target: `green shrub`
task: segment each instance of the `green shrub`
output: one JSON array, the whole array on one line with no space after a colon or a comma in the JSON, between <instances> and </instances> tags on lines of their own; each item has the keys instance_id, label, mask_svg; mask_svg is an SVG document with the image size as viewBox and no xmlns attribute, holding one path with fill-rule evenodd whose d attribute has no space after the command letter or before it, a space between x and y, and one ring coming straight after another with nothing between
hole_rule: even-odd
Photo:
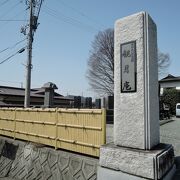
<instances>
[{"instance_id":1,"label":"green shrub","mask_svg":"<svg viewBox=\"0 0 180 180\"><path fill-rule=\"evenodd\" d=\"M161 101L166 104L170 105L170 110L172 115L175 115L176 113L176 104L180 102L180 95L179 91L175 90L177 89L172 89L173 88L169 89L164 89L163 96L161 97Z\"/></svg>"}]
</instances>

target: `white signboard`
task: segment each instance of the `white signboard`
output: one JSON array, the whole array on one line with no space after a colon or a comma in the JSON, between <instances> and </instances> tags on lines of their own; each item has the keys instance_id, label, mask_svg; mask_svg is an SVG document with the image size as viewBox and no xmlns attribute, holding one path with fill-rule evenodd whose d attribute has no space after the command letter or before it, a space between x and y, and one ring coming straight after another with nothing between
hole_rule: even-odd
<instances>
[{"instance_id":1,"label":"white signboard","mask_svg":"<svg viewBox=\"0 0 180 180\"><path fill-rule=\"evenodd\" d=\"M136 92L136 78L137 74L136 65L136 42L134 41L130 42L128 42L123 44L122 43L120 48L121 52L121 87L121 92L123 93L132 92Z\"/></svg>"}]
</instances>

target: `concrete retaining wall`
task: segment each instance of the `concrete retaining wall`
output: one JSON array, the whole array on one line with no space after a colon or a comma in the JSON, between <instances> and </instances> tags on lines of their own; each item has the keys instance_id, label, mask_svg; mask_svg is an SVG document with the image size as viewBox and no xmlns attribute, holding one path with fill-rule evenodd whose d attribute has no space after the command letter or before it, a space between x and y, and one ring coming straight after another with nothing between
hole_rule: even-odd
<instances>
[{"instance_id":1,"label":"concrete retaining wall","mask_svg":"<svg viewBox=\"0 0 180 180\"><path fill-rule=\"evenodd\" d=\"M42 145L15 140L5 137L0 136L0 177L8 177L13 179L38 180L93 180L97 179L97 173L96 175L98 159L93 158L80 155L73 153L66 152L61 150L55 150L52 148L46 147Z\"/></svg>"}]
</instances>

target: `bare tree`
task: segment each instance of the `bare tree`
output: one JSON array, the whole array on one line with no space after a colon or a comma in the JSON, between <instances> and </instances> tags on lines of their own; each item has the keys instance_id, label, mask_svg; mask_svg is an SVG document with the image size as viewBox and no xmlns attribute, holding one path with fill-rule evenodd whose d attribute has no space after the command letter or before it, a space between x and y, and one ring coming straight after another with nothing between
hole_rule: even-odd
<instances>
[{"instance_id":1,"label":"bare tree","mask_svg":"<svg viewBox=\"0 0 180 180\"><path fill-rule=\"evenodd\" d=\"M162 53L159 49L158 52L158 73L160 78L162 76L168 74L168 69L170 65L170 57L168 53L164 54L166 53Z\"/></svg>"},{"instance_id":2,"label":"bare tree","mask_svg":"<svg viewBox=\"0 0 180 180\"><path fill-rule=\"evenodd\" d=\"M102 96L107 95L113 95L114 83L114 30L112 29L107 29L107 30L99 32L95 37L95 39L92 44L92 50L90 51L90 55L88 63L88 68L87 77L89 81L89 83L92 89L98 94Z\"/></svg>"},{"instance_id":3,"label":"bare tree","mask_svg":"<svg viewBox=\"0 0 180 180\"><path fill-rule=\"evenodd\" d=\"M113 95L114 93L114 30L112 29L106 29L105 31L101 31L96 35L94 40L92 43L92 49L91 49L89 58L88 63L87 77L91 88L94 92L100 96ZM168 54L165 54L159 51L158 52L158 57L159 75L160 75L164 74L167 70L170 64L170 59Z\"/></svg>"}]
</instances>

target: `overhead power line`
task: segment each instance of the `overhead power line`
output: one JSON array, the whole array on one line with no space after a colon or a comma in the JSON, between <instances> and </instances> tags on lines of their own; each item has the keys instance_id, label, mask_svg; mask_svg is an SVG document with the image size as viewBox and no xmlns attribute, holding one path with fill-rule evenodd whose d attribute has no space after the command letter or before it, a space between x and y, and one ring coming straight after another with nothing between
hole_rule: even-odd
<instances>
[{"instance_id":1,"label":"overhead power line","mask_svg":"<svg viewBox=\"0 0 180 180\"><path fill-rule=\"evenodd\" d=\"M99 26L97 27L103 26L101 27L105 28L105 25L104 25L100 22L97 21L91 17L87 15L83 12L78 9L75 8L68 4L67 5L67 1L66 3L62 0L58 1L60 0L57 0L57 2L62 4L66 7L74 11L80 15L80 16L84 17L97 25Z\"/></svg>"},{"instance_id":2,"label":"overhead power line","mask_svg":"<svg viewBox=\"0 0 180 180\"><path fill-rule=\"evenodd\" d=\"M0 2L0 7L1 7L6 4L9 0L7 0L3 1L1 4Z\"/></svg>"},{"instance_id":3,"label":"overhead power line","mask_svg":"<svg viewBox=\"0 0 180 180\"><path fill-rule=\"evenodd\" d=\"M38 20L39 16L40 13L43 0L41 0L39 6L37 14L37 18Z\"/></svg>"},{"instance_id":4,"label":"overhead power line","mask_svg":"<svg viewBox=\"0 0 180 180\"><path fill-rule=\"evenodd\" d=\"M97 31L99 30L94 27L86 24L74 18L64 15L62 12L54 10L45 6L46 10L44 10L46 13L55 18L66 23L68 23L81 29L91 32Z\"/></svg>"},{"instance_id":5,"label":"overhead power line","mask_svg":"<svg viewBox=\"0 0 180 180\"><path fill-rule=\"evenodd\" d=\"M7 12L3 13L0 17L0 19L5 16L11 12L12 12L12 10L16 8L20 3L21 5L21 2L19 2L17 3L9 9L8 10Z\"/></svg>"},{"instance_id":6,"label":"overhead power line","mask_svg":"<svg viewBox=\"0 0 180 180\"><path fill-rule=\"evenodd\" d=\"M24 39L20 41L19 41L13 45L6 48L0 51L0 53L1 53L9 49L11 49L15 47L19 44L25 41L27 38Z\"/></svg>"},{"instance_id":7,"label":"overhead power line","mask_svg":"<svg viewBox=\"0 0 180 180\"><path fill-rule=\"evenodd\" d=\"M2 64L9 60L16 55L23 52L23 50L24 52L26 47L24 47L22 48L16 52L5 59L0 62L0 64Z\"/></svg>"},{"instance_id":8,"label":"overhead power line","mask_svg":"<svg viewBox=\"0 0 180 180\"><path fill-rule=\"evenodd\" d=\"M0 19L0 21L4 22L8 22L13 21L11 22L24 21L29 21L27 20L22 20L18 19L20 20L16 19Z\"/></svg>"},{"instance_id":9,"label":"overhead power line","mask_svg":"<svg viewBox=\"0 0 180 180\"><path fill-rule=\"evenodd\" d=\"M23 9L23 10L17 13L10 18L10 19L14 20L20 15L28 9ZM7 21L2 24L1 25L0 30L4 28L6 28L4 27L10 23L10 21Z\"/></svg>"}]
</instances>

